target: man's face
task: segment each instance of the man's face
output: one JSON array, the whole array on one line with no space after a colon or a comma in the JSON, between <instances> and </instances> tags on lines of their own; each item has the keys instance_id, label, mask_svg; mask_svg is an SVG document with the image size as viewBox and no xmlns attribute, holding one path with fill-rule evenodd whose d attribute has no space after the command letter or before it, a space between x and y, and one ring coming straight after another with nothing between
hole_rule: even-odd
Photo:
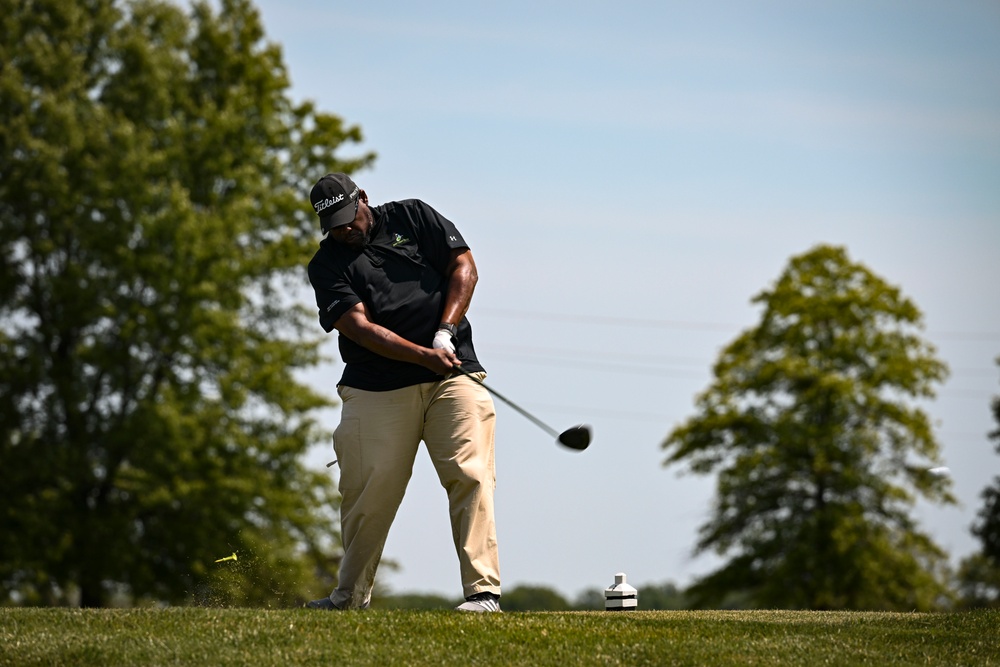
<instances>
[{"instance_id":1,"label":"man's face","mask_svg":"<svg viewBox=\"0 0 1000 667\"><path fill-rule=\"evenodd\" d=\"M331 229L329 233L336 242L347 245L360 251L367 243L373 222L373 215L367 204L367 197L363 189L358 196L358 204L354 220L350 223Z\"/></svg>"}]
</instances>

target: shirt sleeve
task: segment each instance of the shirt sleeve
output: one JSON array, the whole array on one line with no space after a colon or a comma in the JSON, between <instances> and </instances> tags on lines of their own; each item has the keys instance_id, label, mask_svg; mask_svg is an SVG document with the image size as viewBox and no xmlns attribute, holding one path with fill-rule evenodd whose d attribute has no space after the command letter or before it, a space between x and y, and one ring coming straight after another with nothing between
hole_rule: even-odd
<instances>
[{"instance_id":1,"label":"shirt sleeve","mask_svg":"<svg viewBox=\"0 0 1000 667\"><path fill-rule=\"evenodd\" d=\"M452 249L468 249L469 246L454 224L425 202L418 200L410 200L414 213L413 217L418 235L421 251L428 260L443 274L450 260Z\"/></svg>"},{"instance_id":2,"label":"shirt sleeve","mask_svg":"<svg viewBox=\"0 0 1000 667\"><path fill-rule=\"evenodd\" d=\"M310 263L308 271L310 281L314 289L317 303L319 319L322 328L328 333L332 331L337 320L361 300L354 292L348 284L344 276L315 260Z\"/></svg>"}]
</instances>

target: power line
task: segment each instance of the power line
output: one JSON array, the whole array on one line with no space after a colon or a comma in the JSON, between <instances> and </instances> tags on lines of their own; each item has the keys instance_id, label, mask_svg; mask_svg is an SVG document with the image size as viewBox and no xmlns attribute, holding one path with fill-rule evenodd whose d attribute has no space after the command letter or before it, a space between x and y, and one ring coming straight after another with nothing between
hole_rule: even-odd
<instances>
[{"instance_id":1,"label":"power line","mask_svg":"<svg viewBox=\"0 0 1000 667\"><path fill-rule=\"evenodd\" d=\"M703 358L637 353L626 353L618 350L610 351L602 351L540 346L508 345L500 344L488 346L491 351L497 350L511 354L524 354L551 357L556 356L587 359L589 360L611 358L645 363L657 363L707 367L712 365L711 361Z\"/></svg>"},{"instance_id":2,"label":"power line","mask_svg":"<svg viewBox=\"0 0 1000 667\"><path fill-rule=\"evenodd\" d=\"M546 404L532 404L533 409L542 410L553 413L572 415L578 419L582 413L589 416L601 416L616 419L634 420L664 424L665 428L671 429L672 425L668 423L672 418L664 414L652 412L634 411L587 407ZM981 432L955 431L944 430L936 433L937 438L944 443L958 444L967 443L978 443L989 439L986 431ZM693 408L684 415L697 414L697 410Z\"/></svg>"},{"instance_id":3,"label":"power line","mask_svg":"<svg viewBox=\"0 0 1000 667\"><path fill-rule=\"evenodd\" d=\"M988 401L996 395L988 390L982 390L954 389L950 390L946 387L938 391L935 400L939 400L943 398L962 399L971 399Z\"/></svg>"},{"instance_id":4,"label":"power line","mask_svg":"<svg viewBox=\"0 0 1000 667\"><path fill-rule=\"evenodd\" d=\"M590 416L602 416L623 419L649 421L661 423L667 422L669 418L664 415L650 412L643 412L611 409L605 408L585 408L546 404L532 404L534 409L567 414L572 414L578 417L582 414Z\"/></svg>"},{"instance_id":5,"label":"power line","mask_svg":"<svg viewBox=\"0 0 1000 667\"><path fill-rule=\"evenodd\" d=\"M575 368L584 367L631 374L697 378L704 377L706 372L710 375L715 362L702 358L636 353L626 353L618 351L595 351L538 346L501 345L490 345L487 352L481 355L486 359L494 357L524 361L532 364ZM1000 369L961 367L952 369L951 377L960 376L993 377L1000 374ZM683 369L672 369L663 367L675 366L688 367ZM623 364L641 364L629 366ZM704 372L693 370L699 368Z\"/></svg>"},{"instance_id":6,"label":"power line","mask_svg":"<svg viewBox=\"0 0 1000 667\"><path fill-rule=\"evenodd\" d=\"M650 328L675 328L699 330L730 331L740 326L729 324L640 318L593 315L579 315L532 311L524 311L509 309L487 308L476 308L476 314L517 319L542 320L617 326L626 326Z\"/></svg>"},{"instance_id":7,"label":"power line","mask_svg":"<svg viewBox=\"0 0 1000 667\"><path fill-rule=\"evenodd\" d=\"M618 363L605 361L554 359L542 356L530 358L522 354L517 355L500 352L498 353L490 353L488 357L499 357L529 363L533 366L541 365L555 367L577 369L587 368L604 372L622 373L632 375L645 375L659 377L690 378L694 379L706 377L707 373L690 370L671 370L660 367L642 366L628 366ZM488 356L480 354L484 361Z\"/></svg>"},{"instance_id":8,"label":"power line","mask_svg":"<svg viewBox=\"0 0 1000 667\"><path fill-rule=\"evenodd\" d=\"M586 315L494 308L476 308L476 314L481 315L515 319L538 320L609 326L621 326L643 328L683 329L709 331L739 331L744 325L729 323L709 322L596 315ZM1000 341L1000 332L928 331L929 334L939 339L964 340Z\"/></svg>"},{"instance_id":9,"label":"power line","mask_svg":"<svg viewBox=\"0 0 1000 667\"><path fill-rule=\"evenodd\" d=\"M990 332L968 332L946 331L928 331L929 334L937 338L950 340L981 341L1000 341L1000 333Z\"/></svg>"}]
</instances>

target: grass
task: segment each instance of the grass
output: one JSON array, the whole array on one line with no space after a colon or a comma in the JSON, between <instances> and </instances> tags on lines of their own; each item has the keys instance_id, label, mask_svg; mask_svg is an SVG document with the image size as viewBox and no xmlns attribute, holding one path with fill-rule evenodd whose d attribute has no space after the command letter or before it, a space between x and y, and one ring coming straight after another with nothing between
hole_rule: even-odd
<instances>
[{"instance_id":1,"label":"grass","mask_svg":"<svg viewBox=\"0 0 1000 667\"><path fill-rule=\"evenodd\" d=\"M283 665L520 665L569 667L584 665L1000 665L1000 611L924 614L764 611L529 612L492 615L437 611L401 611L327 612L308 610L277 610L192 608L113 610L25 609L0 608L0 665Z\"/></svg>"}]
</instances>

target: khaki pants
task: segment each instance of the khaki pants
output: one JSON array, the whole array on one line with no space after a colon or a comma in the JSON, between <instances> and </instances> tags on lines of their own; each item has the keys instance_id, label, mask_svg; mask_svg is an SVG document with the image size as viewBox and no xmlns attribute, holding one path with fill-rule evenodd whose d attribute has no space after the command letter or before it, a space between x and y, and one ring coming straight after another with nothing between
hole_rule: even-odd
<instances>
[{"instance_id":1,"label":"khaki pants","mask_svg":"<svg viewBox=\"0 0 1000 667\"><path fill-rule=\"evenodd\" d=\"M499 566L493 502L495 483L494 444L495 408L487 389L461 374L439 382L422 384L391 391L375 392L341 386L342 416L334 435L334 446L340 469L341 517L344 552L337 589L329 597L341 609L367 606L385 541L409 480L420 440L424 441L442 486L447 490L454 543L459 558L464 597L481 592L500 593Z\"/></svg>"}]
</instances>

